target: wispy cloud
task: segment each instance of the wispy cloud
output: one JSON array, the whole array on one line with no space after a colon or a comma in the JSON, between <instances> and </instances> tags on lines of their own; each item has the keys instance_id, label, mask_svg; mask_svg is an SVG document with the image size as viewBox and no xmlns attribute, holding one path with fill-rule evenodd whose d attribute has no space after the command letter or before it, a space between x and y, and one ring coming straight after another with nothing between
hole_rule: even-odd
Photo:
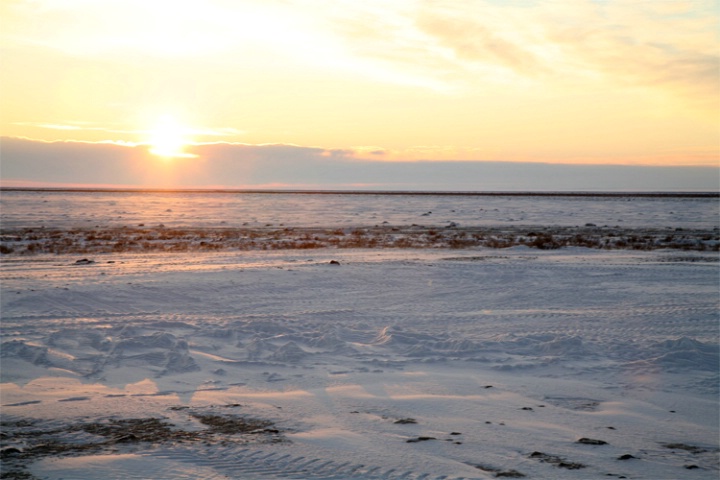
<instances>
[{"instance_id":1,"label":"wispy cloud","mask_svg":"<svg viewBox=\"0 0 720 480\"><path fill-rule=\"evenodd\" d=\"M83 132L81 131L102 132L111 134L136 135L148 135L154 132L152 129L131 129L115 127L99 126L94 126L86 122L70 122L57 124L53 123L33 122L13 122L14 125L24 126L42 129ZM234 137L242 135L246 133L246 131L230 127L207 128L197 127L184 127L182 133L190 137L200 139L204 137Z\"/></svg>"},{"instance_id":2,"label":"wispy cloud","mask_svg":"<svg viewBox=\"0 0 720 480\"><path fill-rule=\"evenodd\" d=\"M1 11L6 18L4 38L11 44L23 42L64 50L74 54L97 55L128 52L143 55L214 56L220 53L239 56L256 64L260 55L280 57L314 66L345 70L381 81L408 83L440 90L492 80L491 69L509 70L520 77L555 72L557 79L601 77L609 81L702 94L717 88L719 59L717 41L720 13L714 0L639 2L623 0L591 1L496 2L492 1L448 2L439 0L355 1L304 0L223 2L219 1L150 2L137 0L93 2L7 1ZM26 24L32 20L38 29Z\"/></svg>"},{"instance_id":3,"label":"wispy cloud","mask_svg":"<svg viewBox=\"0 0 720 480\"><path fill-rule=\"evenodd\" d=\"M49 123L37 122L13 122L14 125L25 126L44 129L74 131L97 131L115 133L133 133L132 130L121 129L108 127L94 126L90 125L86 122Z\"/></svg>"},{"instance_id":4,"label":"wispy cloud","mask_svg":"<svg viewBox=\"0 0 720 480\"><path fill-rule=\"evenodd\" d=\"M685 2L607 2L595 8L600 10L587 21L546 29L546 38L568 65L582 72L599 76L604 80L614 81L621 84L663 89L671 93L702 96L719 93L720 53L717 48L718 10L714 11L707 2L699 1L690 5Z\"/></svg>"},{"instance_id":5,"label":"wispy cloud","mask_svg":"<svg viewBox=\"0 0 720 480\"><path fill-rule=\"evenodd\" d=\"M230 127L221 127L217 128L188 128L187 133L191 135L200 136L218 137L237 136L247 133L246 131Z\"/></svg>"},{"instance_id":6,"label":"wispy cloud","mask_svg":"<svg viewBox=\"0 0 720 480\"><path fill-rule=\"evenodd\" d=\"M364 14L356 24L344 17L340 34L348 43L371 44L374 48L351 48L356 54L393 60L397 65L414 64L417 72L424 66L435 71L434 75L446 81L454 79L466 85L475 85L494 80L505 82L508 77L492 72L495 68L540 82L568 84L591 81L664 89L669 92L699 95L718 94L720 55L717 48L717 32L720 27L720 14L716 2L705 0L693 1L634 2L622 0L565 2L561 1L526 2L448 2L427 0L402 4L399 8L376 5L376 10L365 8ZM394 28L387 26L392 22L379 20L385 16L394 19ZM392 59L393 51L402 52L402 58Z\"/></svg>"},{"instance_id":7,"label":"wispy cloud","mask_svg":"<svg viewBox=\"0 0 720 480\"><path fill-rule=\"evenodd\" d=\"M5 100L0 126L7 135L49 139L112 140L148 144L156 116L181 112L183 144L238 142L323 145L320 155L333 158L388 160L491 160L625 163L663 161L681 163L713 161L690 152L695 146L708 152L717 147L717 114L720 95L718 36L720 17L717 0L525 0L521 1L379 0L102 0L14 0L1 3ZM663 153L676 146L682 152L672 156Z\"/></svg>"},{"instance_id":8,"label":"wispy cloud","mask_svg":"<svg viewBox=\"0 0 720 480\"><path fill-rule=\"evenodd\" d=\"M492 28L479 21L463 18L444 17L424 12L417 20L418 27L424 32L437 39L438 44L451 50L455 58L490 65L497 65L503 68L507 68L521 75L533 75L544 68L539 59L528 49L524 47L515 40L506 37L504 33L496 28Z\"/></svg>"}]
</instances>

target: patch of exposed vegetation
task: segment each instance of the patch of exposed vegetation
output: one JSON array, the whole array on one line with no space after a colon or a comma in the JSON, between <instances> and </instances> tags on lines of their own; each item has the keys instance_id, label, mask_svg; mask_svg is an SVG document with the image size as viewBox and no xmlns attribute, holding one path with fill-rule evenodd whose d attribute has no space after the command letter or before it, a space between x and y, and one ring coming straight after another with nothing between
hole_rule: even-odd
<instances>
[{"instance_id":1,"label":"patch of exposed vegetation","mask_svg":"<svg viewBox=\"0 0 720 480\"><path fill-rule=\"evenodd\" d=\"M0 255L29 255L42 253L87 255L91 254L133 252L165 252L339 248L450 248L459 249L480 247L499 249L522 245L543 250L571 247L642 250L670 249L690 251L720 251L720 234L717 230L697 229L664 229L604 227L552 227L542 228L510 227L462 227L454 225L443 228L417 225L405 226L378 225L349 229L325 228L275 228L271 226L252 228L215 228L121 227L76 229L34 229L28 228L1 232L0 237Z\"/></svg>"},{"instance_id":2,"label":"patch of exposed vegetation","mask_svg":"<svg viewBox=\"0 0 720 480\"><path fill-rule=\"evenodd\" d=\"M197 419L204 425L208 426L211 432L228 435L245 434L280 434L279 430L272 428L273 423L266 420L232 416L227 416L203 414L194 413L192 416Z\"/></svg>"},{"instance_id":3,"label":"patch of exposed vegetation","mask_svg":"<svg viewBox=\"0 0 720 480\"><path fill-rule=\"evenodd\" d=\"M197 440L199 436L197 432L187 432L180 430L173 430L171 424L165 421L155 418L144 418L140 419L135 419L113 420L107 423L93 423L80 425L75 427L89 433L101 436L107 438L109 443L123 443L146 442L156 443L165 441L169 439L176 440Z\"/></svg>"},{"instance_id":4,"label":"patch of exposed vegetation","mask_svg":"<svg viewBox=\"0 0 720 480\"><path fill-rule=\"evenodd\" d=\"M178 428L165 419L155 418L110 419L102 421L70 424L60 428L41 429L40 422L22 419L2 423L3 433L0 439L0 459L2 463L3 479L33 479L23 470L31 462L44 457L100 454L120 448L128 452L141 448L145 451L155 446L187 442L202 441L207 444L232 442L239 443L277 443L286 441L281 432L271 421L235 415L214 415L192 412L187 412L207 428L190 431Z\"/></svg>"},{"instance_id":5,"label":"patch of exposed vegetation","mask_svg":"<svg viewBox=\"0 0 720 480\"><path fill-rule=\"evenodd\" d=\"M479 464L480 465L473 465L478 469L486 472L493 473L496 478L523 478L527 476L522 473L513 469L508 470L504 470L497 468L485 465Z\"/></svg>"},{"instance_id":6,"label":"patch of exposed vegetation","mask_svg":"<svg viewBox=\"0 0 720 480\"><path fill-rule=\"evenodd\" d=\"M535 451L529 455L529 458L536 459L544 463L548 463L553 465L559 468L563 468L571 470L575 470L585 468L586 466L580 463L570 462L558 456L546 454L541 452Z\"/></svg>"},{"instance_id":7,"label":"patch of exposed vegetation","mask_svg":"<svg viewBox=\"0 0 720 480\"><path fill-rule=\"evenodd\" d=\"M418 423L416 419L412 418L403 418L395 421L394 424L416 424Z\"/></svg>"},{"instance_id":8,"label":"patch of exposed vegetation","mask_svg":"<svg viewBox=\"0 0 720 480\"><path fill-rule=\"evenodd\" d=\"M607 442L602 440L587 438L583 437L585 438L581 438L576 442L580 444L591 445L607 445Z\"/></svg>"},{"instance_id":9,"label":"patch of exposed vegetation","mask_svg":"<svg viewBox=\"0 0 720 480\"><path fill-rule=\"evenodd\" d=\"M691 445L680 443L671 443L667 444L662 444L663 447L674 450L683 450L694 454L703 453L709 451L703 448Z\"/></svg>"},{"instance_id":10,"label":"patch of exposed vegetation","mask_svg":"<svg viewBox=\"0 0 720 480\"><path fill-rule=\"evenodd\" d=\"M9 470L11 471L2 472L0 475L0 479L15 480L38 480L38 478L31 474L25 471L21 470Z\"/></svg>"}]
</instances>

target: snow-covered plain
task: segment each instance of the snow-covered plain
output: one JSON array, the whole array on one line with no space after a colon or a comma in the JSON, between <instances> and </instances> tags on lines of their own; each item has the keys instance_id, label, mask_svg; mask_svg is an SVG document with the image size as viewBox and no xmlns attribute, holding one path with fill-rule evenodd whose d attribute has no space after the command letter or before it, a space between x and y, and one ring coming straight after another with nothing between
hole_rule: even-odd
<instances>
[{"instance_id":1,"label":"snow-covered plain","mask_svg":"<svg viewBox=\"0 0 720 480\"><path fill-rule=\"evenodd\" d=\"M36 479L326 478L326 479L717 479L719 401L718 252L663 249L650 251L563 248L543 251L524 246L506 248L340 249L98 254L84 262L78 255L2 255L2 475ZM550 199L535 199L546 209L578 221L604 223L613 216L644 228L717 228L717 200L645 201L639 209L618 211L619 200L584 199L583 212ZM473 220L452 215L481 207L460 196L457 207L443 197L438 205L428 198L395 197L376 200L375 215L399 226L419 221L433 227L447 221L473 226ZM3 192L3 228L76 228L68 221L93 208L70 197L46 196L41 201L64 203L64 209L11 208ZM336 216L304 221L326 228L369 224L362 211L369 206L356 198L354 207L334 207L332 196L318 209ZM257 210L257 222L299 223L291 207L297 197ZM508 210L528 210L528 200L504 198ZM540 208L525 224L553 224ZM435 225L423 214L445 212Z\"/></svg>"},{"instance_id":2,"label":"snow-covered plain","mask_svg":"<svg viewBox=\"0 0 720 480\"><path fill-rule=\"evenodd\" d=\"M345 227L368 226L385 222L394 225L416 224L442 226L452 222L467 226L529 225L538 226L580 226L587 224L636 227L711 228L717 226L720 207L717 196L693 197L627 195L623 196L543 196L408 194L403 195L322 193L291 194L275 193L171 192L3 191L0 200L3 229L34 227L65 228L135 226L141 222L148 227L162 224L168 227L260 227L268 225L291 227Z\"/></svg>"}]
</instances>

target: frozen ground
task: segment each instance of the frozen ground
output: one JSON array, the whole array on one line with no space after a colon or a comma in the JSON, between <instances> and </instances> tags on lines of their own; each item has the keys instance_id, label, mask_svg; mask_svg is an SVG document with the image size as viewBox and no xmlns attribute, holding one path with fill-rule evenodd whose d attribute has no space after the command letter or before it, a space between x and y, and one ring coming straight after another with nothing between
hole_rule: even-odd
<instances>
[{"instance_id":1,"label":"frozen ground","mask_svg":"<svg viewBox=\"0 0 720 480\"><path fill-rule=\"evenodd\" d=\"M378 225L405 226L416 225L442 227L453 223L463 227L505 227L512 226L577 227L591 223L600 227L672 229L712 229L718 226L720 207L717 194L711 194L680 197L676 196L532 196L413 194L398 195L366 194L359 195L314 193L298 194L229 193L201 192L97 192L3 191L0 200L3 230L30 228L69 229L136 227L141 224L151 229L161 224L169 228L264 228L268 227L311 228L352 228Z\"/></svg>"},{"instance_id":2,"label":"frozen ground","mask_svg":"<svg viewBox=\"0 0 720 480\"><path fill-rule=\"evenodd\" d=\"M502 248L525 245L540 249L583 247L602 249L717 251L720 247L720 204L716 195L676 196L501 196L418 194L401 195L304 193L288 194L179 192L82 192L4 191L0 199L3 231L0 235L0 255L31 255L42 253L89 255L102 253L216 251L339 248Z\"/></svg>"},{"instance_id":3,"label":"frozen ground","mask_svg":"<svg viewBox=\"0 0 720 480\"><path fill-rule=\"evenodd\" d=\"M5 478L76 479L315 478L336 479L458 479L521 478L552 479L716 479L718 475L718 252L604 250L579 248L543 250L515 247L507 249L330 249L201 253L105 253L80 263L77 255L5 255L2 260L2 471Z\"/></svg>"}]
</instances>

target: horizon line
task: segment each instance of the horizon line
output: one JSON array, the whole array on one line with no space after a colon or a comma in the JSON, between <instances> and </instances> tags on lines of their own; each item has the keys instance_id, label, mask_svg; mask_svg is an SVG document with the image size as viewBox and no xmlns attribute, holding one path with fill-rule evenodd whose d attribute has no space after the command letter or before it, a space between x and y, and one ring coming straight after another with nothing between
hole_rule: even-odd
<instances>
[{"instance_id":1,"label":"horizon line","mask_svg":"<svg viewBox=\"0 0 720 480\"><path fill-rule=\"evenodd\" d=\"M95 193L225 193L248 194L289 194L306 195L310 194L327 195L411 195L466 196L530 196L547 197L551 196L572 197L633 197L656 198L662 197L671 198L720 198L720 192L714 191L569 191L458 191L436 190L353 190L331 189L252 189L244 188L240 189L224 188L185 188L101 187L6 187L0 186L0 192Z\"/></svg>"}]
</instances>

